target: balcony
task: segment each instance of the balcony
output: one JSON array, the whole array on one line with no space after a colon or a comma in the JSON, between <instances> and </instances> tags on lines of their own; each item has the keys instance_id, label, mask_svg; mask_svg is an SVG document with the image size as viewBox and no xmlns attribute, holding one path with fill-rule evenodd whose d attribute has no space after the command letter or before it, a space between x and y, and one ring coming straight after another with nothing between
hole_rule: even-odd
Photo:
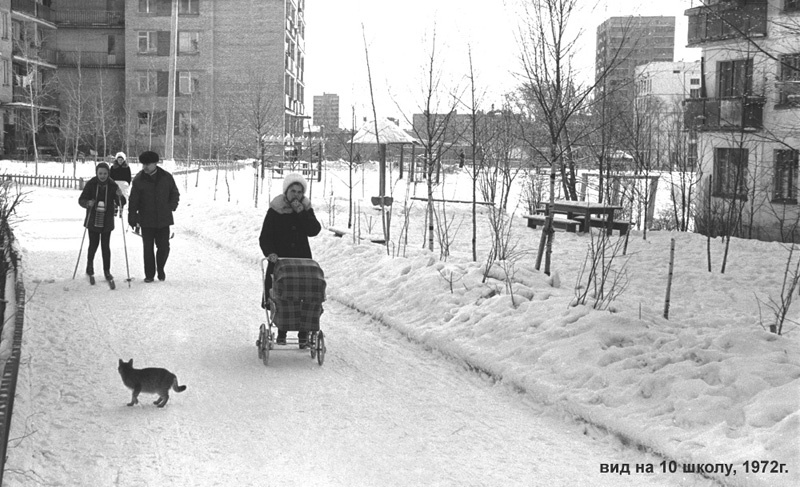
<instances>
[{"instance_id":1,"label":"balcony","mask_svg":"<svg viewBox=\"0 0 800 487\"><path fill-rule=\"evenodd\" d=\"M77 67L96 68L115 67L124 68L125 65L121 56L110 54L104 51L55 51L56 57L55 64L60 67Z\"/></svg>"},{"instance_id":2,"label":"balcony","mask_svg":"<svg viewBox=\"0 0 800 487\"><path fill-rule=\"evenodd\" d=\"M696 7L685 11L689 23L687 47L697 47L708 42L749 37L765 37L767 33L767 0L721 0L717 3L712 5Z\"/></svg>"},{"instance_id":3,"label":"balcony","mask_svg":"<svg viewBox=\"0 0 800 487\"><path fill-rule=\"evenodd\" d=\"M12 102L22 106L30 106L31 102L31 94L29 90L18 85L14 85L13 88ZM47 108L55 106L55 96L51 93L37 93L35 90L33 98L35 107L40 108Z\"/></svg>"},{"instance_id":4,"label":"balcony","mask_svg":"<svg viewBox=\"0 0 800 487\"><path fill-rule=\"evenodd\" d=\"M684 100L684 128L689 130L706 131L756 131L763 128L763 108L766 100L762 97L747 96L743 97L718 99L707 98L689 99Z\"/></svg>"},{"instance_id":5,"label":"balcony","mask_svg":"<svg viewBox=\"0 0 800 487\"><path fill-rule=\"evenodd\" d=\"M52 22L52 11L49 7L32 0L11 0L11 8L12 12L18 12L32 16L36 18L50 22Z\"/></svg>"},{"instance_id":6,"label":"balcony","mask_svg":"<svg viewBox=\"0 0 800 487\"><path fill-rule=\"evenodd\" d=\"M66 28L70 27L91 28L108 28L113 27L124 28L125 20L124 10L112 11L67 10L55 10L51 12L52 20L57 26Z\"/></svg>"},{"instance_id":7,"label":"balcony","mask_svg":"<svg viewBox=\"0 0 800 487\"><path fill-rule=\"evenodd\" d=\"M42 48L32 44L27 46L21 45L18 43L14 43L12 47L12 55L17 58L33 63L42 65L46 65L50 67L55 67L56 56L56 52L50 49Z\"/></svg>"}]
</instances>

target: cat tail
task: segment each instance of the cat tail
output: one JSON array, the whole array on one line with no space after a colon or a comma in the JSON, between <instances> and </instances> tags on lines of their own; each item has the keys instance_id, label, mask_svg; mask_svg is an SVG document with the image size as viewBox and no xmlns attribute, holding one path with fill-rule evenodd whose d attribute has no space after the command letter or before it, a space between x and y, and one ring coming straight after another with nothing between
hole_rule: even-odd
<instances>
[{"instance_id":1,"label":"cat tail","mask_svg":"<svg viewBox=\"0 0 800 487\"><path fill-rule=\"evenodd\" d=\"M174 377L172 385L172 389L177 392L182 392L186 390L186 385L178 385L178 381L177 377Z\"/></svg>"}]
</instances>

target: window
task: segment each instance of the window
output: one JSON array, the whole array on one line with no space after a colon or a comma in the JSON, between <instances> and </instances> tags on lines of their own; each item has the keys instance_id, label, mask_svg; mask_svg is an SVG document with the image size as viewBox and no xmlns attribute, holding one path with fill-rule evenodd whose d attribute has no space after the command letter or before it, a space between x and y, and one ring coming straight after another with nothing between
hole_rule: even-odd
<instances>
[{"instance_id":1,"label":"window","mask_svg":"<svg viewBox=\"0 0 800 487\"><path fill-rule=\"evenodd\" d=\"M700 79L698 78L691 78L690 81L690 85L700 85Z\"/></svg>"},{"instance_id":2,"label":"window","mask_svg":"<svg viewBox=\"0 0 800 487\"><path fill-rule=\"evenodd\" d=\"M800 54L782 55L779 60L780 64L779 72L780 80L778 87L778 104L782 106L800 106Z\"/></svg>"},{"instance_id":3,"label":"window","mask_svg":"<svg viewBox=\"0 0 800 487\"><path fill-rule=\"evenodd\" d=\"M796 187L798 164L798 150L775 150L775 186L774 190L773 201L777 202L792 203L797 204L797 187Z\"/></svg>"},{"instance_id":4,"label":"window","mask_svg":"<svg viewBox=\"0 0 800 487\"><path fill-rule=\"evenodd\" d=\"M11 73L9 60L5 59L3 59L3 85L5 86L9 86L10 84L10 73Z\"/></svg>"},{"instance_id":5,"label":"window","mask_svg":"<svg viewBox=\"0 0 800 487\"><path fill-rule=\"evenodd\" d=\"M165 135L166 121L166 112L163 111L159 112L138 112L138 127L137 131L141 133L147 133L153 135Z\"/></svg>"},{"instance_id":6,"label":"window","mask_svg":"<svg viewBox=\"0 0 800 487\"><path fill-rule=\"evenodd\" d=\"M700 98L700 88L690 88L689 96L691 99L695 99Z\"/></svg>"},{"instance_id":7,"label":"window","mask_svg":"<svg viewBox=\"0 0 800 487\"><path fill-rule=\"evenodd\" d=\"M748 153L748 149L728 148L715 148L714 159L714 196L729 198L737 198L746 199L746 184Z\"/></svg>"},{"instance_id":8,"label":"window","mask_svg":"<svg viewBox=\"0 0 800 487\"><path fill-rule=\"evenodd\" d=\"M190 95L199 92L199 80L197 74L189 71L180 71L178 77L178 95Z\"/></svg>"},{"instance_id":9,"label":"window","mask_svg":"<svg viewBox=\"0 0 800 487\"><path fill-rule=\"evenodd\" d=\"M195 54L199 53L199 32L179 32L178 47L180 54Z\"/></svg>"},{"instance_id":10,"label":"window","mask_svg":"<svg viewBox=\"0 0 800 487\"><path fill-rule=\"evenodd\" d=\"M145 132L149 131L150 123L150 112L138 112L138 132L145 131Z\"/></svg>"},{"instance_id":11,"label":"window","mask_svg":"<svg viewBox=\"0 0 800 487\"><path fill-rule=\"evenodd\" d=\"M139 0L139 13L155 13L157 0Z\"/></svg>"},{"instance_id":12,"label":"window","mask_svg":"<svg viewBox=\"0 0 800 487\"><path fill-rule=\"evenodd\" d=\"M720 62L718 71L719 79L719 98L732 97L740 97L751 94L752 90L753 67L753 63L752 59Z\"/></svg>"},{"instance_id":13,"label":"window","mask_svg":"<svg viewBox=\"0 0 800 487\"><path fill-rule=\"evenodd\" d=\"M199 0L179 0L179 14L199 14Z\"/></svg>"},{"instance_id":14,"label":"window","mask_svg":"<svg viewBox=\"0 0 800 487\"><path fill-rule=\"evenodd\" d=\"M2 20L2 25L0 26L2 39L8 39L9 37L9 13L7 12L3 12L1 22Z\"/></svg>"},{"instance_id":15,"label":"window","mask_svg":"<svg viewBox=\"0 0 800 487\"><path fill-rule=\"evenodd\" d=\"M158 31L139 31L138 36L138 52L141 54L153 54L157 53L158 43Z\"/></svg>"},{"instance_id":16,"label":"window","mask_svg":"<svg viewBox=\"0 0 800 487\"><path fill-rule=\"evenodd\" d=\"M138 85L138 91L141 93L156 93L157 87L157 76L155 71L140 71L137 73Z\"/></svg>"},{"instance_id":17,"label":"window","mask_svg":"<svg viewBox=\"0 0 800 487\"><path fill-rule=\"evenodd\" d=\"M800 11L800 0L785 0L784 5L784 11Z\"/></svg>"},{"instance_id":18,"label":"window","mask_svg":"<svg viewBox=\"0 0 800 487\"><path fill-rule=\"evenodd\" d=\"M175 119L175 131L174 135L181 135L185 136L192 135L198 135L199 131L196 119L191 112L177 112Z\"/></svg>"}]
</instances>

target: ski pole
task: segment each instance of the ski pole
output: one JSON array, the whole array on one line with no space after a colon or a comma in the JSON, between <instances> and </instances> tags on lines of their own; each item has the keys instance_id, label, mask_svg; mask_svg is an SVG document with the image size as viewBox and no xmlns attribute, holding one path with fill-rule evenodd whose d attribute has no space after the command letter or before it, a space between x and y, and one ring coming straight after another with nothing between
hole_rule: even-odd
<instances>
[{"instance_id":1,"label":"ski pole","mask_svg":"<svg viewBox=\"0 0 800 487\"><path fill-rule=\"evenodd\" d=\"M87 213L84 222L84 231L81 243L78 257L74 271L73 276L73 280L75 279L80 260L82 253L82 249L85 239L86 234L88 229L87 226L88 221L90 212L90 209L87 209Z\"/></svg>"},{"instance_id":2,"label":"ski pole","mask_svg":"<svg viewBox=\"0 0 800 487\"><path fill-rule=\"evenodd\" d=\"M120 213L121 229L122 231L124 247L124 251L126 266L126 270L128 286L130 287L131 277L130 279L129 265L127 251L126 238L125 233L126 235L126 229L124 224L122 207L121 206Z\"/></svg>"},{"instance_id":3,"label":"ski pole","mask_svg":"<svg viewBox=\"0 0 800 487\"><path fill-rule=\"evenodd\" d=\"M79 265L81 256L82 254L82 248L84 243L87 230L87 228L84 228L84 230L83 235L77 260L73 275L73 281L75 278L77 273L77 269Z\"/></svg>"}]
</instances>

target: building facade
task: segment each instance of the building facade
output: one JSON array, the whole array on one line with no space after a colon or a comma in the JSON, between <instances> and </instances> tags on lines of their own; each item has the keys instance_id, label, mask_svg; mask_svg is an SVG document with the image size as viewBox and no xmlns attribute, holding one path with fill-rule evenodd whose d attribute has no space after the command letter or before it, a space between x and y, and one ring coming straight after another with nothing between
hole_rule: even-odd
<instances>
[{"instance_id":1,"label":"building facade","mask_svg":"<svg viewBox=\"0 0 800 487\"><path fill-rule=\"evenodd\" d=\"M789 0L740 0L712 2L686 11L689 21L689 47L702 47L701 98L685 100L686 129L697 130L700 162L700 186L704 203L698 206L698 228L705 233L734 235L746 238L800 242L798 196L798 150L800 146L800 133L797 129L800 118L800 29L795 22L800 11L800 2Z\"/></svg>"},{"instance_id":2,"label":"building facade","mask_svg":"<svg viewBox=\"0 0 800 487\"><path fill-rule=\"evenodd\" d=\"M700 61L694 62L652 62L635 67L635 88L634 115L646 132L646 138L651 149L648 169L667 170L686 170L693 171L697 164L697 147L696 132L685 130L683 105L685 99L696 99L700 97L701 76Z\"/></svg>"},{"instance_id":3,"label":"building facade","mask_svg":"<svg viewBox=\"0 0 800 487\"><path fill-rule=\"evenodd\" d=\"M8 102L21 103L22 87L30 86L29 70L37 70L42 95L35 107L42 114L36 145L54 146L63 154L94 151L103 156L121 150L132 153L150 149L168 155L171 147L175 158L257 156L266 137L278 140L301 136L304 116L305 0L226 1L200 0L0 0L0 16L8 12L15 28L34 41L12 42L21 46L34 43L35 57L15 49L10 87L0 86L6 137L15 142L3 145L5 153L31 144L20 136L19 112L23 106L8 107Z\"/></svg>"},{"instance_id":4,"label":"building facade","mask_svg":"<svg viewBox=\"0 0 800 487\"><path fill-rule=\"evenodd\" d=\"M324 127L324 130L329 133L339 130L339 95L324 93L322 96L313 96L312 124L320 127Z\"/></svg>"},{"instance_id":5,"label":"building facade","mask_svg":"<svg viewBox=\"0 0 800 487\"><path fill-rule=\"evenodd\" d=\"M596 33L596 61L595 65L598 97L606 97L615 104L627 105L620 110L627 112L635 93L634 82L635 66L652 62L674 61L675 33L675 17L660 16L642 17L625 16L627 17L611 17L598 26Z\"/></svg>"}]
</instances>

